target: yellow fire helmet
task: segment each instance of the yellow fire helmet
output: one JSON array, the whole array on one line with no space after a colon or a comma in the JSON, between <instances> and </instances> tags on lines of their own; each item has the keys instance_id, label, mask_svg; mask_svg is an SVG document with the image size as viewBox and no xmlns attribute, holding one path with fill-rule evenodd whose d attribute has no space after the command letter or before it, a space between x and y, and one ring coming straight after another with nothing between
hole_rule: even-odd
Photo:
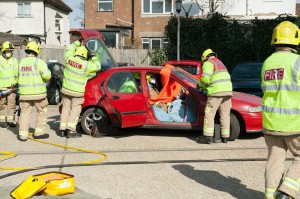
<instances>
[{"instance_id":1,"label":"yellow fire helmet","mask_svg":"<svg viewBox=\"0 0 300 199\"><path fill-rule=\"evenodd\" d=\"M4 51L13 51L14 50L14 46L11 42L7 41L5 41L2 45L1 50L2 54Z\"/></svg>"},{"instance_id":2,"label":"yellow fire helmet","mask_svg":"<svg viewBox=\"0 0 300 199\"><path fill-rule=\"evenodd\" d=\"M149 80L152 76L152 74L151 73L147 73L146 75L146 79Z\"/></svg>"},{"instance_id":3,"label":"yellow fire helmet","mask_svg":"<svg viewBox=\"0 0 300 199\"><path fill-rule=\"evenodd\" d=\"M25 52L29 51L30 50L38 54L40 53L40 49L39 45L35 42L32 41L30 42L26 45Z\"/></svg>"},{"instance_id":4,"label":"yellow fire helmet","mask_svg":"<svg viewBox=\"0 0 300 199\"><path fill-rule=\"evenodd\" d=\"M300 41L300 33L299 29L296 25L289 21L284 21L280 23L273 29L273 31L271 43L273 45L279 44L298 45Z\"/></svg>"},{"instance_id":5,"label":"yellow fire helmet","mask_svg":"<svg viewBox=\"0 0 300 199\"><path fill-rule=\"evenodd\" d=\"M134 78L139 80L140 78L140 73L138 72L134 72L133 74Z\"/></svg>"},{"instance_id":6,"label":"yellow fire helmet","mask_svg":"<svg viewBox=\"0 0 300 199\"><path fill-rule=\"evenodd\" d=\"M84 58L87 59L88 50L87 49L85 46L81 46L77 47L75 52L75 56L79 56Z\"/></svg>"},{"instance_id":7,"label":"yellow fire helmet","mask_svg":"<svg viewBox=\"0 0 300 199\"><path fill-rule=\"evenodd\" d=\"M212 54L214 54L215 57L217 57L217 54L210 49L208 49L204 51L201 57L202 62L203 61L207 60L208 56Z\"/></svg>"}]
</instances>

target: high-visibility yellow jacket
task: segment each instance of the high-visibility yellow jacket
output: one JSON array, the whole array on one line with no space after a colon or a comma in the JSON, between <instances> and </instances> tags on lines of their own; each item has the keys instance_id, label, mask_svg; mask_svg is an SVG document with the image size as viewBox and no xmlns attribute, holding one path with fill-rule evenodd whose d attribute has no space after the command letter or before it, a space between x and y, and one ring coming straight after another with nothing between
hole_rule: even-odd
<instances>
[{"instance_id":1,"label":"high-visibility yellow jacket","mask_svg":"<svg viewBox=\"0 0 300 199\"><path fill-rule=\"evenodd\" d=\"M47 90L46 89L46 84L51 78L51 73L47 66L47 64L42 60L35 57L29 56L24 58L20 61L19 68L19 79L18 77L19 89L20 99L23 100L36 100L45 98Z\"/></svg>"},{"instance_id":2,"label":"high-visibility yellow jacket","mask_svg":"<svg viewBox=\"0 0 300 199\"><path fill-rule=\"evenodd\" d=\"M96 56L92 57L89 61L84 60L78 56L74 56L75 51L78 46L81 44L77 41L68 46L66 49L65 54L66 65L64 71L63 85L61 92L67 95L75 97L81 97L84 95L86 83L87 83L87 80L95 76L97 71L101 71L101 66L100 62Z\"/></svg>"},{"instance_id":3,"label":"high-visibility yellow jacket","mask_svg":"<svg viewBox=\"0 0 300 199\"><path fill-rule=\"evenodd\" d=\"M129 80L127 80L127 82L126 80L120 88L118 92L121 93L133 93L137 92L136 86L134 82L135 81Z\"/></svg>"},{"instance_id":4,"label":"high-visibility yellow jacket","mask_svg":"<svg viewBox=\"0 0 300 199\"><path fill-rule=\"evenodd\" d=\"M262 78L261 86L264 93L262 101L263 115L263 127L268 130L279 131L287 133L300 133L300 70L300 56L296 54L290 52L282 51L277 51L270 56L264 61L261 74Z\"/></svg>"},{"instance_id":5,"label":"high-visibility yellow jacket","mask_svg":"<svg viewBox=\"0 0 300 199\"><path fill-rule=\"evenodd\" d=\"M17 84L18 72L18 61L16 58L12 57L11 57L8 59L7 59L2 56L0 56L0 90L7 90L7 88L9 88Z\"/></svg>"},{"instance_id":6,"label":"high-visibility yellow jacket","mask_svg":"<svg viewBox=\"0 0 300 199\"><path fill-rule=\"evenodd\" d=\"M198 84L201 88L206 89L207 89L207 95L210 96L215 94L219 94L226 91L226 95L231 95L232 89L232 84L231 79L226 67L225 66L220 60L215 57L210 57L207 61L203 63L202 70L202 76Z\"/></svg>"}]
</instances>

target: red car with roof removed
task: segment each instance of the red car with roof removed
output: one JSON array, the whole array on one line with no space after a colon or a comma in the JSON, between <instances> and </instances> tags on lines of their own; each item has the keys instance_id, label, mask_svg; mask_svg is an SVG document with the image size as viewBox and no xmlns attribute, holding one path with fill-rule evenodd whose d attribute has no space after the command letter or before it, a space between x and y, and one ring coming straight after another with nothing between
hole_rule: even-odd
<instances>
[{"instance_id":1,"label":"red car with roof removed","mask_svg":"<svg viewBox=\"0 0 300 199\"><path fill-rule=\"evenodd\" d=\"M170 122L159 121L154 112L153 107L149 102L150 98L146 75L149 73L155 75L157 82L161 82L161 71L163 67L155 67L130 66L113 68L99 74L87 83L84 101L82 108L80 124L85 133L89 134L93 126L93 122L97 120L97 126L100 133L108 135L115 135L121 133L122 129L131 127L161 129L177 129L203 131L204 114L207 96L196 89L198 79L180 68L172 68L170 78L173 82L177 82L187 94L182 98L185 108L191 110L194 119L192 121ZM262 126L261 98L254 96L237 92L233 92L232 103L232 108L230 116L231 120L230 124L231 132L230 140L234 140L243 132L249 133L262 132ZM120 91L121 86L128 80L133 81L135 86L134 92L130 93L125 93ZM134 73L140 73L140 79L138 82L134 77ZM218 117L215 121L218 122Z\"/></svg>"}]
</instances>

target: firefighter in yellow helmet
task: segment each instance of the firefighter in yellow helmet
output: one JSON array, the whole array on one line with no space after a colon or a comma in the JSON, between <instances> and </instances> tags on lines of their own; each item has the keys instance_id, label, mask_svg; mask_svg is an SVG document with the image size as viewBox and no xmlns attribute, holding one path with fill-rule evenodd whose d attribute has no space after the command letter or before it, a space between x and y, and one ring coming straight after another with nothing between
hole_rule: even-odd
<instances>
[{"instance_id":1,"label":"firefighter in yellow helmet","mask_svg":"<svg viewBox=\"0 0 300 199\"><path fill-rule=\"evenodd\" d=\"M16 94L14 90L15 90L17 86L18 68L18 60L14 57L13 56L14 46L11 42L7 41L2 44L1 50L0 63L0 92L7 92L7 94L0 97L0 127L5 128L6 128L8 124L9 127L16 127L16 125L14 121L14 112L16 108Z\"/></svg>"},{"instance_id":2,"label":"firefighter in yellow helmet","mask_svg":"<svg viewBox=\"0 0 300 199\"><path fill-rule=\"evenodd\" d=\"M200 136L197 141L199 143L210 144L213 142L214 128L214 120L217 110L219 110L221 127L221 132L222 142L226 143L230 135L230 112L232 105L231 101L232 93L232 84L231 79L226 67L217 57L216 53L210 49L206 49L203 53L201 58L203 62L202 69L202 76L199 82L198 81L198 86L203 90L207 90L207 101L205 109L205 113L203 131L203 136Z\"/></svg>"},{"instance_id":3,"label":"firefighter in yellow helmet","mask_svg":"<svg viewBox=\"0 0 300 199\"><path fill-rule=\"evenodd\" d=\"M47 109L48 101L46 96L47 92L46 88L46 84L51 78L51 73L46 63L42 60L37 58L37 57L40 52L40 48L38 44L32 41L27 44L25 49L26 57L21 60L19 66L19 79L18 77L20 100L20 105L21 111L19 125L19 140L23 141L27 141L29 128L30 116L33 105L37 110L36 121L36 125L34 135L33 133L33 138L38 139L44 139L49 137L49 134L45 133L45 129L47 118Z\"/></svg>"},{"instance_id":4,"label":"firefighter in yellow helmet","mask_svg":"<svg viewBox=\"0 0 300 199\"><path fill-rule=\"evenodd\" d=\"M262 79L261 86L264 93L262 101L264 137L268 148L268 157L265 169L265 198L271 199L275 198L280 199L297 198L300 187L300 114L300 80L300 57L297 53L296 48L299 44L300 40L300 32L298 27L294 24L288 21L283 21L276 26L273 30L271 45L275 46L276 51L263 62L261 77ZM292 164L287 171L284 175L284 162L287 151L291 152L295 158Z\"/></svg>"},{"instance_id":5,"label":"firefighter in yellow helmet","mask_svg":"<svg viewBox=\"0 0 300 199\"><path fill-rule=\"evenodd\" d=\"M64 70L64 75L62 89L62 111L60 123L60 131L58 134L62 137L66 136L68 138L75 138L82 137L80 133L76 132L76 127L81 111L84 100L85 87L88 79L95 76L97 72L101 70L101 66L100 62L94 53L89 52L87 48L81 45L81 42L78 40L68 46L65 51L65 56L66 66Z\"/></svg>"}]
</instances>

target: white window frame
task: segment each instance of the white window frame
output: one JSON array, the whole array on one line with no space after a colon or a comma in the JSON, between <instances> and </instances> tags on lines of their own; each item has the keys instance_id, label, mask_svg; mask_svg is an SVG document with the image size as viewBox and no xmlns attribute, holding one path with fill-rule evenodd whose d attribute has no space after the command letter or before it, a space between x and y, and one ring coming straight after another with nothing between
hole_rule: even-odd
<instances>
[{"instance_id":1,"label":"white window frame","mask_svg":"<svg viewBox=\"0 0 300 199\"><path fill-rule=\"evenodd\" d=\"M113 0L98 0L98 12L113 12L114 11ZM100 3L105 4L111 4L111 8L113 9L110 10L100 10L100 5L99 7Z\"/></svg>"},{"instance_id":2,"label":"white window frame","mask_svg":"<svg viewBox=\"0 0 300 199\"><path fill-rule=\"evenodd\" d=\"M160 42L160 49L163 49L164 45L167 44L168 44L168 39L163 37L158 37L160 38L154 37L152 38L142 38L142 47L143 49L143 44L147 44L149 45L149 49L153 49L152 45L152 41L155 40L159 40Z\"/></svg>"},{"instance_id":3,"label":"white window frame","mask_svg":"<svg viewBox=\"0 0 300 199\"><path fill-rule=\"evenodd\" d=\"M149 50L150 48L150 39L148 38L142 38L142 47L144 50L143 45L147 43L149 46Z\"/></svg>"},{"instance_id":4,"label":"white window frame","mask_svg":"<svg viewBox=\"0 0 300 199\"><path fill-rule=\"evenodd\" d=\"M31 2L18 2L17 5L17 16L20 17L31 17L32 16L31 13ZM28 14L24 14L24 10L25 4L29 5L30 13ZM19 6L22 5L22 13L19 12Z\"/></svg>"},{"instance_id":5,"label":"white window frame","mask_svg":"<svg viewBox=\"0 0 300 199\"><path fill-rule=\"evenodd\" d=\"M60 33L63 31L63 20L60 18L55 18L55 32ZM60 28L60 30L57 30L56 28L56 24L57 20Z\"/></svg>"},{"instance_id":6,"label":"white window frame","mask_svg":"<svg viewBox=\"0 0 300 199\"><path fill-rule=\"evenodd\" d=\"M151 49L153 49L153 44L152 46L153 42L154 41L159 41L159 49L163 48L162 47L162 38L151 38L150 43ZM157 49L157 48L156 47L156 49Z\"/></svg>"},{"instance_id":7,"label":"white window frame","mask_svg":"<svg viewBox=\"0 0 300 199\"><path fill-rule=\"evenodd\" d=\"M150 11L148 12L144 12L144 1L146 0L140 0L142 1L141 6L142 14L157 14L155 15L164 14L169 14L173 12L173 8L174 4L173 0L171 0L171 8L170 12L167 12L165 11L166 7L166 1L170 1L168 0L149 0L150 2ZM163 2L163 12L159 13L153 13L152 8L152 2L158 2L161 1Z\"/></svg>"}]
</instances>

